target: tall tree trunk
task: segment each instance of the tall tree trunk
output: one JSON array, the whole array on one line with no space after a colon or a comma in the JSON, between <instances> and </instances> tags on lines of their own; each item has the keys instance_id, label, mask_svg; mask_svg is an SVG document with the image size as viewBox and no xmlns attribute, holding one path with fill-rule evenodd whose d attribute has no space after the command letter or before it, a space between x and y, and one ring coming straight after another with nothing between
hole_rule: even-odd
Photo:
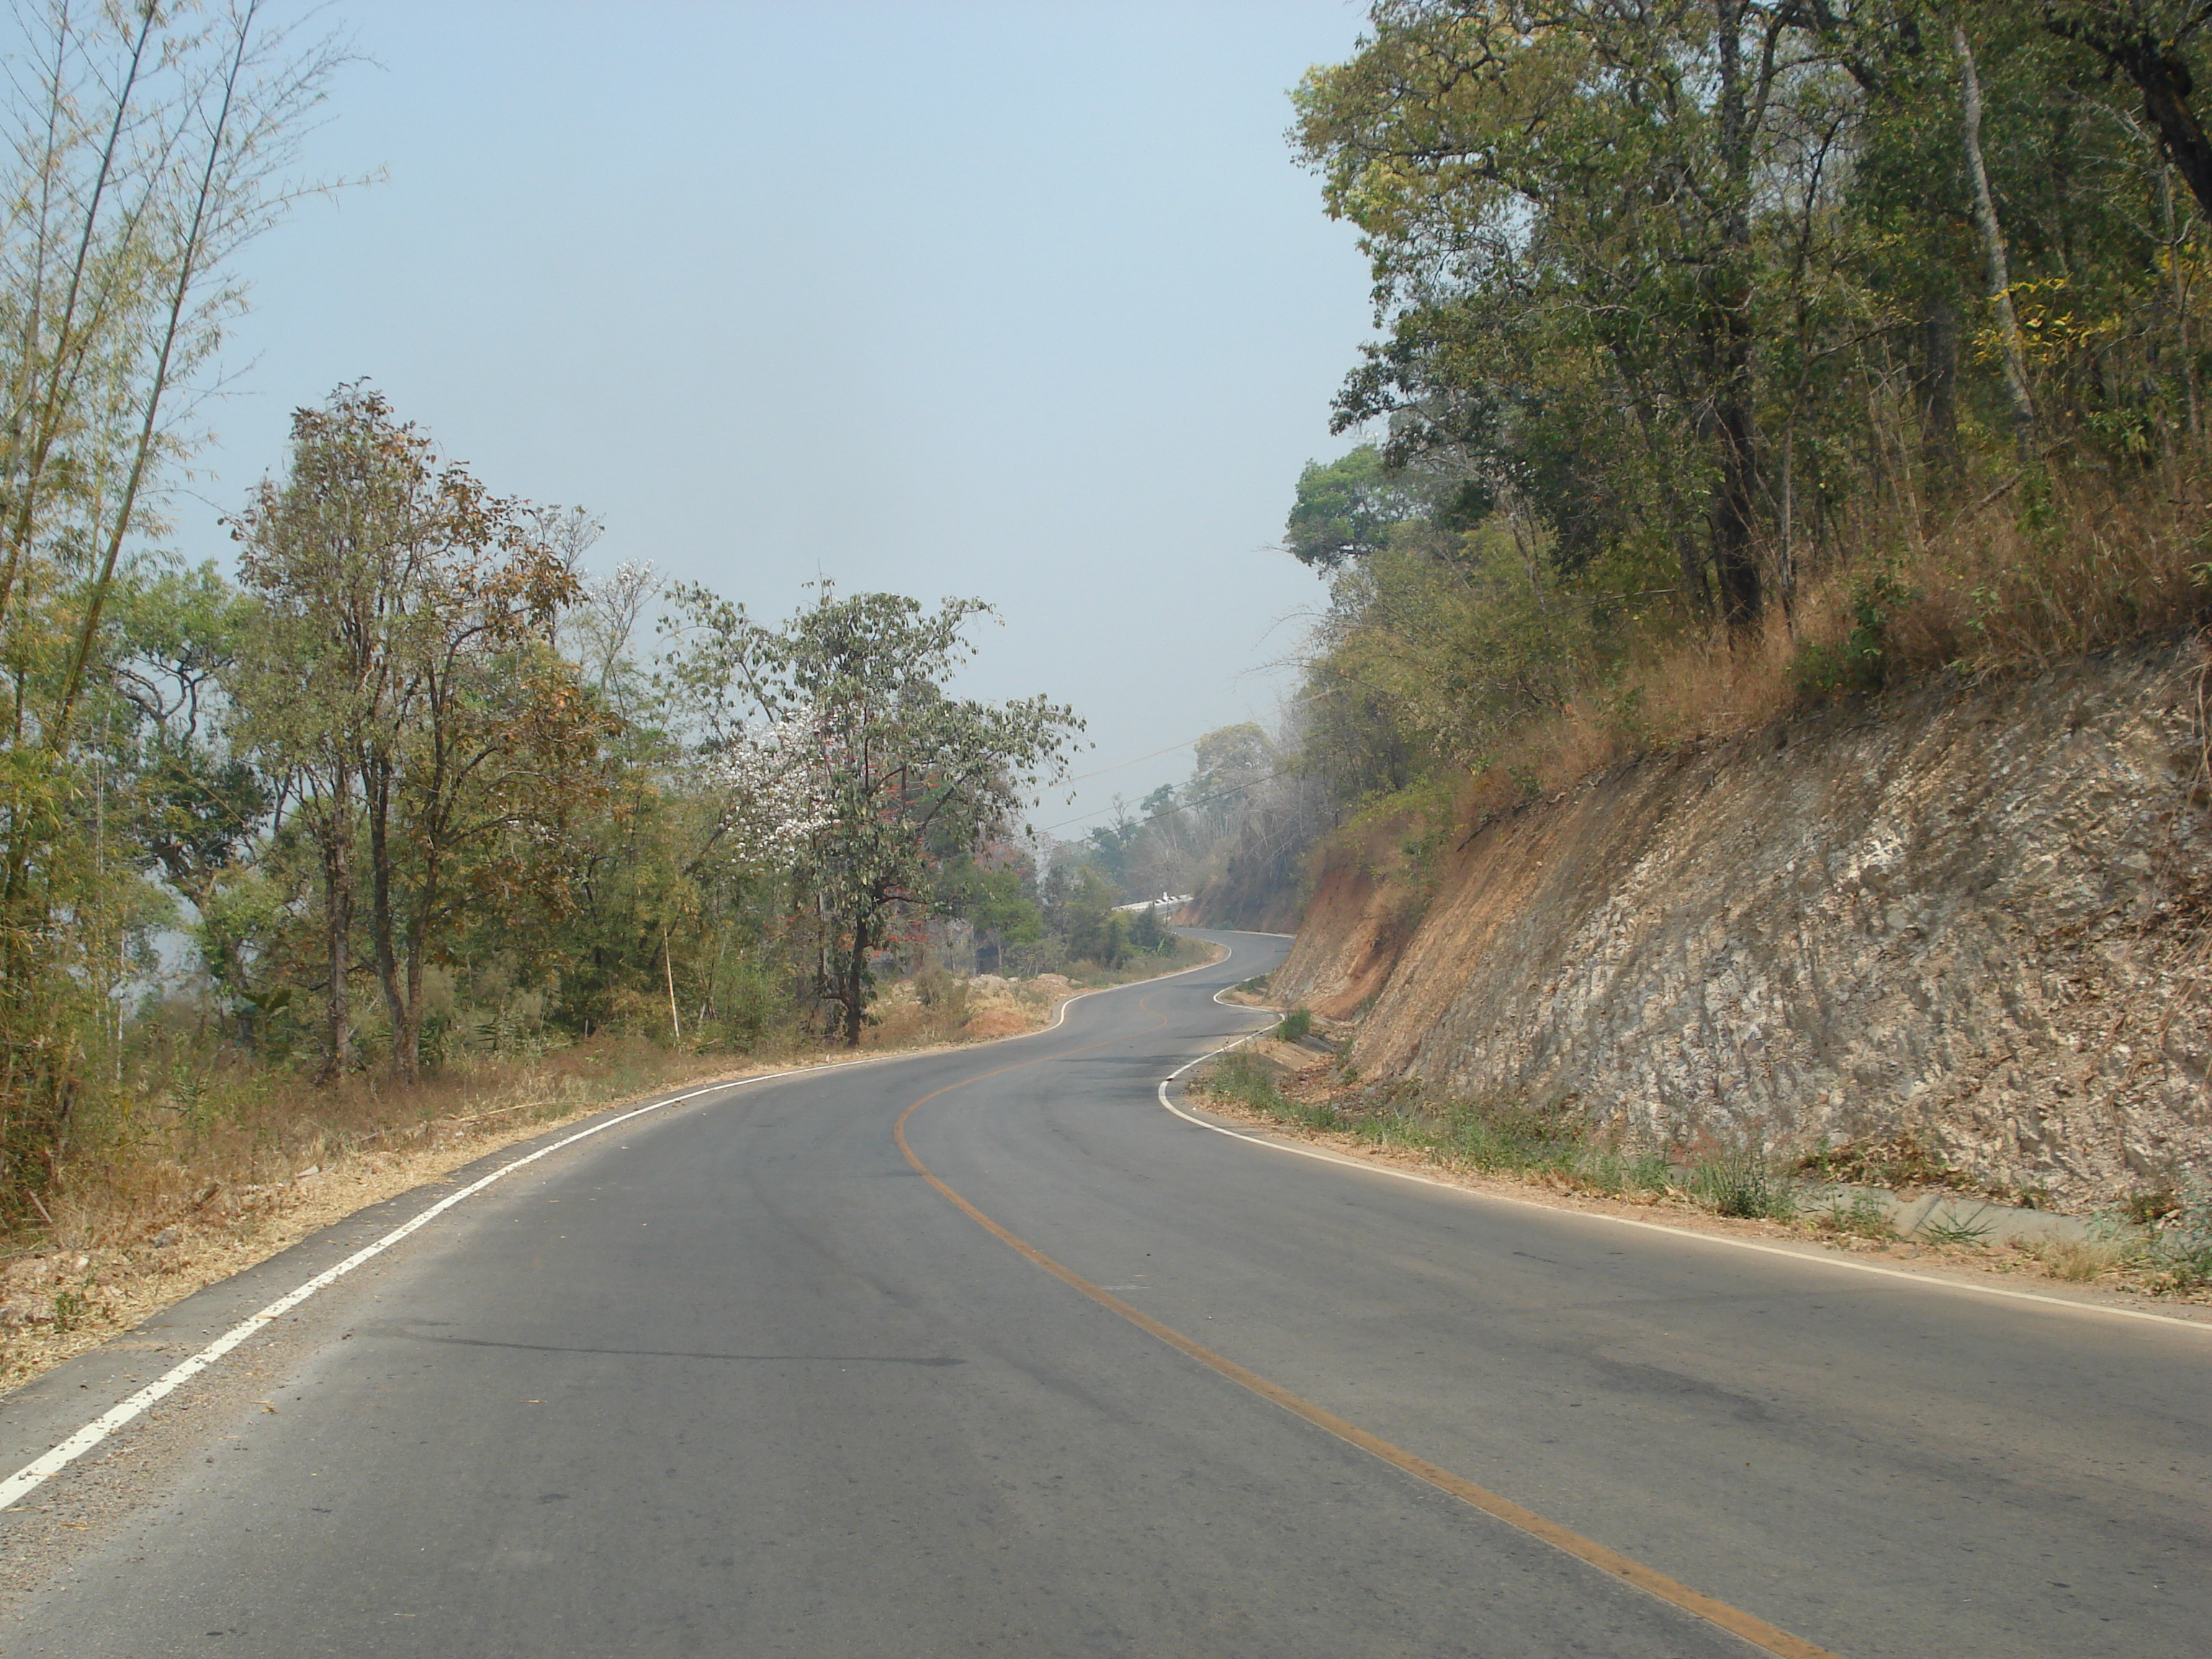
<instances>
[{"instance_id":1,"label":"tall tree trunk","mask_svg":"<svg viewBox=\"0 0 2212 1659\"><path fill-rule=\"evenodd\" d=\"M351 769L342 766L334 771L331 793L317 837L321 850L324 872L327 972L327 1053L319 1079L332 1081L343 1073L349 1057L351 1034L348 983L350 964L350 935L354 903L351 836Z\"/></svg>"},{"instance_id":2,"label":"tall tree trunk","mask_svg":"<svg viewBox=\"0 0 2212 1659\"><path fill-rule=\"evenodd\" d=\"M393 908L393 874L389 830L392 769L388 760L379 758L367 769L371 868L371 932L375 968L391 1030L390 1070L396 1081L413 1082L412 1068L403 1048L407 1010L400 983Z\"/></svg>"},{"instance_id":3,"label":"tall tree trunk","mask_svg":"<svg viewBox=\"0 0 2212 1659\"><path fill-rule=\"evenodd\" d=\"M1962 71L1962 139L1973 196L1973 218L1982 240L1987 281L1998 330L2002 361L2017 436L2024 453L2032 452L2039 426L2028 377L2024 343L2011 298L2008 251L1985 168L1981 137L1983 103L1975 58L1963 26L1954 24L1953 42Z\"/></svg>"},{"instance_id":4,"label":"tall tree trunk","mask_svg":"<svg viewBox=\"0 0 2212 1659\"><path fill-rule=\"evenodd\" d=\"M1711 380L1709 428L1720 448L1720 477L1711 514L1713 559L1723 619L1733 631L1747 629L1758 621L1764 597L1754 541L1758 470L1753 419L1749 200L1752 142L1741 58L1741 33L1745 0L1715 0L1720 76L1720 138L1727 199L1722 207L1721 246L1704 277L1705 341Z\"/></svg>"},{"instance_id":5,"label":"tall tree trunk","mask_svg":"<svg viewBox=\"0 0 2212 1659\"><path fill-rule=\"evenodd\" d=\"M865 908L856 913L841 994L847 1016L846 1046L858 1048L864 1017L864 987L866 967L869 929Z\"/></svg>"},{"instance_id":6,"label":"tall tree trunk","mask_svg":"<svg viewBox=\"0 0 2212 1659\"><path fill-rule=\"evenodd\" d=\"M421 1034L423 1019L423 983L428 921L439 902L441 866L434 848L425 847L423 875L407 920L405 976L401 1011L394 1030L395 1071L409 1084L418 1080L421 1070Z\"/></svg>"},{"instance_id":7,"label":"tall tree trunk","mask_svg":"<svg viewBox=\"0 0 2212 1659\"><path fill-rule=\"evenodd\" d=\"M1938 495L1955 478L1960 459L1957 414L1957 386L1959 367L1959 330L1957 313L1948 299L1940 296L1928 301L1922 316L1913 383L1919 428L1922 465L1939 482Z\"/></svg>"}]
</instances>

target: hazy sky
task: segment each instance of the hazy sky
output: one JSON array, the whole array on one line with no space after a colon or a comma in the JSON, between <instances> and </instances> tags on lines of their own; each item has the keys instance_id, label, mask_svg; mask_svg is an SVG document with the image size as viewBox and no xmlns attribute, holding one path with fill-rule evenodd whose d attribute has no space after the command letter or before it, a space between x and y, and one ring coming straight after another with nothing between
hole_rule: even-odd
<instances>
[{"instance_id":1,"label":"hazy sky","mask_svg":"<svg viewBox=\"0 0 2212 1659\"><path fill-rule=\"evenodd\" d=\"M238 394L210 411L221 435L196 502L179 503L188 553L223 552L212 518L280 461L289 410L365 375L497 491L591 507L608 521L597 562L645 560L778 617L818 573L847 587L986 597L1005 614L963 689L992 698L1046 692L1090 719L1089 773L1247 717L1271 720L1290 678L1280 667L1321 586L1273 543L1302 463L1346 447L1327 432L1328 398L1368 331L1364 265L1285 145L1288 89L1308 65L1348 53L1363 13L1340 0L715 4L353 1L333 9L372 60L343 75L308 160L323 174L389 171L386 181L303 210L243 257L254 301L228 354ZM1107 773L1037 812L1045 826L1184 775L1188 750Z\"/></svg>"}]
</instances>

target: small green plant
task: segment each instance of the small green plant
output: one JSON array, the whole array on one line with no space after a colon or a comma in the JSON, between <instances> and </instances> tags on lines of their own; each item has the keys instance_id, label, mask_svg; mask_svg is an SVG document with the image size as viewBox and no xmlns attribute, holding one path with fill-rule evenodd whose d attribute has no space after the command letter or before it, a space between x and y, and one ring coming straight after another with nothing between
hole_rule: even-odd
<instances>
[{"instance_id":1,"label":"small green plant","mask_svg":"<svg viewBox=\"0 0 2212 1659\"><path fill-rule=\"evenodd\" d=\"M1344 1127L1345 1120L1334 1103L1325 1099L1316 1103L1305 1103L1282 1096L1283 1110L1293 1120L1316 1130L1335 1130Z\"/></svg>"},{"instance_id":2,"label":"small green plant","mask_svg":"<svg viewBox=\"0 0 2212 1659\"><path fill-rule=\"evenodd\" d=\"M1226 1097L1254 1110L1277 1115L1287 1114L1291 1103L1279 1091L1269 1069L1247 1052L1233 1050L1213 1060L1199 1073L1195 1080L1211 1091Z\"/></svg>"},{"instance_id":3,"label":"small green plant","mask_svg":"<svg viewBox=\"0 0 2212 1659\"><path fill-rule=\"evenodd\" d=\"M1947 1212L1940 1215L1933 1215L1917 1230L1919 1237L1940 1244L1978 1247L1984 1244L1995 1230L1995 1223L1970 1217L1963 1218Z\"/></svg>"},{"instance_id":4,"label":"small green plant","mask_svg":"<svg viewBox=\"0 0 2212 1659\"><path fill-rule=\"evenodd\" d=\"M1838 1198L1818 1218L1818 1224L1825 1231L1841 1235L1878 1240L1888 1240L1897 1237L1897 1231L1882 1204L1869 1194L1853 1194L1847 1203Z\"/></svg>"},{"instance_id":5,"label":"small green plant","mask_svg":"<svg viewBox=\"0 0 2212 1659\"><path fill-rule=\"evenodd\" d=\"M1303 1007L1292 1011L1277 1025L1273 1034L1276 1040L1287 1043L1297 1043L1309 1035L1313 1027L1313 1015Z\"/></svg>"},{"instance_id":6,"label":"small green plant","mask_svg":"<svg viewBox=\"0 0 2212 1659\"><path fill-rule=\"evenodd\" d=\"M1877 574L1852 581L1848 600L1851 625L1842 641L1832 647L1811 642L1802 646L1791 665L1791 677L1800 693L1811 697L1833 697L1879 692L1887 682L1888 672L1887 634L1892 616L1915 599L1912 591L1890 575Z\"/></svg>"},{"instance_id":7,"label":"small green plant","mask_svg":"<svg viewBox=\"0 0 2212 1659\"><path fill-rule=\"evenodd\" d=\"M1270 975L1261 974L1244 980L1233 988L1237 992L1251 994L1263 994L1268 988Z\"/></svg>"},{"instance_id":8,"label":"small green plant","mask_svg":"<svg viewBox=\"0 0 2212 1659\"><path fill-rule=\"evenodd\" d=\"M2160 1201L2142 1233L2123 1246L2127 1263L2150 1273L2155 1289L2172 1291L2195 1290L2212 1284L2212 1184L2194 1182L2185 1192L2155 1194Z\"/></svg>"},{"instance_id":9,"label":"small green plant","mask_svg":"<svg viewBox=\"0 0 2212 1659\"><path fill-rule=\"evenodd\" d=\"M91 1310L90 1300L79 1291L61 1290L52 1297L52 1317L54 1328L58 1333L65 1334L74 1331L84 1323Z\"/></svg>"},{"instance_id":10,"label":"small green plant","mask_svg":"<svg viewBox=\"0 0 2212 1659\"><path fill-rule=\"evenodd\" d=\"M1664 1191L1670 1183L1671 1172L1664 1154L1656 1150L1627 1150L1604 1148L1586 1153L1577 1164L1576 1173L1583 1182L1598 1192L1611 1194Z\"/></svg>"},{"instance_id":11,"label":"small green plant","mask_svg":"<svg viewBox=\"0 0 2212 1659\"><path fill-rule=\"evenodd\" d=\"M1796 1212L1796 1190L1785 1181L1778 1178L1764 1155L1754 1151L1711 1158L1698 1164L1691 1174L1690 1188L1692 1194L1718 1215L1733 1218L1785 1219Z\"/></svg>"},{"instance_id":12,"label":"small green plant","mask_svg":"<svg viewBox=\"0 0 2212 1659\"><path fill-rule=\"evenodd\" d=\"M2169 1217L2180 1213L2183 1208L2182 1201L2171 1188L2131 1194L2122 1206L2122 1212L2127 1221L2137 1226L2155 1227Z\"/></svg>"}]
</instances>

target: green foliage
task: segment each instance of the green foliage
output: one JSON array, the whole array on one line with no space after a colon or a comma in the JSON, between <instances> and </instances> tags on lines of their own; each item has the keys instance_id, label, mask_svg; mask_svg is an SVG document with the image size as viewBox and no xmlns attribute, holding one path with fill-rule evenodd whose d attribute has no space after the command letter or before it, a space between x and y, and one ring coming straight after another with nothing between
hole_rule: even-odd
<instances>
[{"instance_id":1,"label":"green foliage","mask_svg":"<svg viewBox=\"0 0 2212 1659\"><path fill-rule=\"evenodd\" d=\"M2127 1243L2124 1253L2128 1263L2148 1274L2158 1289L2168 1291L2194 1291L2212 1284L2212 1184L2194 1182L2179 1194L2170 1194Z\"/></svg>"},{"instance_id":2,"label":"green foliage","mask_svg":"<svg viewBox=\"0 0 2212 1659\"><path fill-rule=\"evenodd\" d=\"M1302 1041L1312 1030L1313 1018L1310 1011L1301 1008L1292 1010L1275 1028L1273 1035L1279 1042L1294 1044Z\"/></svg>"},{"instance_id":3,"label":"green foliage","mask_svg":"<svg viewBox=\"0 0 2212 1659\"><path fill-rule=\"evenodd\" d=\"M1132 951L1130 918L1116 908L1120 901L1118 891L1094 866L1085 863L1074 872L1073 882L1059 905L1060 922L1069 956L1116 969L1127 963Z\"/></svg>"},{"instance_id":4,"label":"green foliage","mask_svg":"<svg viewBox=\"0 0 2212 1659\"><path fill-rule=\"evenodd\" d=\"M1252 1111L1324 1132L1342 1127L1342 1119L1333 1104L1326 1101L1310 1103L1284 1095L1275 1081L1273 1071L1249 1054L1234 1049L1211 1060L1196 1079L1206 1091L1224 1097Z\"/></svg>"},{"instance_id":5,"label":"green foliage","mask_svg":"<svg viewBox=\"0 0 2212 1659\"><path fill-rule=\"evenodd\" d=\"M16 970L74 964L9 1012L56 1061L44 1112L19 1109L0 1127L15 1186L63 1180L72 1142L95 1160L149 1116L185 1150L225 1133L298 1065L337 1086L369 1067L395 1074L527 1063L602 1033L649 1033L665 1048L773 1050L797 1041L830 998L840 1034L857 1035L879 966L927 962L934 930L964 925L981 955L1042 948L1044 926L1030 862L1008 840L1023 803L1056 767L1074 717L1042 699L994 706L949 694L978 605L830 592L776 629L697 588L678 594L670 648L656 665L640 664L631 638L657 586L634 568L585 585L574 565L597 521L493 495L362 386L297 415L289 464L237 516L240 585L216 573L133 566L118 573L72 749L0 750L24 880L48 915L65 901L70 927L0 939ZM1135 927L1094 876L1076 896L1098 927L1099 972L1181 947L1149 915ZM967 981L929 966L919 988L936 1026L960 1026ZM158 959L154 940L165 928L198 946L184 975ZM38 848L22 838L33 786L53 805ZM125 994L150 984L161 991L133 1010Z\"/></svg>"},{"instance_id":6,"label":"green foliage","mask_svg":"<svg viewBox=\"0 0 2212 1659\"><path fill-rule=\"evenodd\" d=\"M264 483L234 524L242 584L255 605L227 677L237 736L266 773L294 786L300 827L319 848L325 945L325 1076L345 1070L354 1035L346 962L358 908L385 1012L393 1075L410 1082L419 1069L427 969L450 952L456 916L471 889L520 891L556 874L542 848L591 791L599 744L611 730L582 690L575 668L544 644L556 617L580 599L580 581L520 504L496 497L365 386L342 386L324 406L295 412L287 474Z\"/></svg>"},{"instance_id":7,"label":"green foliage","mask_svg":"<svg viewBox=\"0 0 2212 1659\"><path fill-rule=\"evenodd\" d=\"M1848 587L1849 629L1839 642L1830 646L1810 641L1802 644L1791 665L1792 679L1802 695L1820 698L1872 694L1882 690L1887 679L1887 634L1893 615L1913 598L1911 590L1888 575L1875 573L1856 578Z\"/></svg>"},{"instance_id":8,"label":"green foliage","mask_svg":"<svg viewBox=\"0 0 2212 1659\"><path fill-rule=\"evenodd\" d=\"M1128 930L1129 944L1134 951L1156 954L1170 948L1174 937L1162 922L1158 910L1148 907L1133 914Z\"/></svg>"},{"instance_id":9,"label":"green foliage","mask_svg":"<svg viewBox=\"0 0 2212 1659\"><path fill-rule=\"evenodd\" d=\"M839 1007L846 1042L859 1043L878 955L900 917L927 915L935 872L950 858L972 854L1008 834L1024 801L1056 772L1080 720L1042 696L997 705L949 696L945 684L975 652L967 624L990 610L981 599L947 600L933 613L908 597L882 592L842 596L824 582L815 602L775 629L754 622L742 608L695 586L675 589L665 684L697 724L699 754L722 764L738 782L737 807L763 853L788 862L793 896L814 920L819 996ZM1101 946L1126 953L1126 936Z\"/></svg>"},{"instance_id":10,"label":"green foliage","mask_svg":"<svg viewBox=\"0 0 2212 1659\"><path fill-rule=\"evenodd\" d=\"M1309 462L1298 478L1295 502L1286 522L1284 547L1306 564L1328 572L1348 559L1364 557L1382 550L1398 524L1428 519L1437 505L1438 490L1401 470L1388 467L1374 445L1361 445L1332 463Z\"/></svg>"},{"instance_id":11,"label":"green foliage","mask_svg":"<svg viewBox=\"0 0 2212 1659\"><path fill-rule=\"evenodd\" d=\"M2203 11L2171 0L2089 0L2045 6L1620 6L1582 0L1534 9L1495 0L1378 0L1356 53L1310 71L1295 94L1294 147L1319 178L1325 210L1360 231L1382 331L1336 398L1339 431L1387 427L1388 438L1301 474L1285 545L1330 580L1332 604L1307 656L1303 765L1346 804L1501 766L1522 786L1732 717L1745 676L1717 672L1662 719L1650 704L1668 665L1725 652L1740 669L1787 635L1786 690L1813 699L1876 692L1909 670L2022 661L2040 650L2089 648L2204 614L2184 573L2202 562L2211 161L2185 90L2211 73ZM2113 557L2106 544L2193 543L2186 560ZM1971 57L1982 111L1971 145L1964 87ZM2117 502L2156 522L2092 519Z\"/></svg>"},{"instance_id":12,"label":"green foliage","mask_svg":"<svg viewBox=\"0 0 2212 1659\"><path fill-rule=\"evenodd\" d=\"M1320 629L1306 686L1310 720L1304 746L1308 763L1334 780L1342 793L1389 795L1437 775L1480 767L1504 737L1533 716L1557 706L1600 666L1602 647L1588 601L1565 587L1534 528L1492 520L1442 546L1403 536L1334 582L1331 610Z\"/></svg>"},{"instance_id":13,"label":"green foliage","mask_svg":"<svg viewBox=\"0 0 2212 1659\"><path fill-rule=\"evenodd\" d=\"M1953 1212L1929 1217L1917 1231L1917 1237L1936 1243L1957 1247L1978 1248L1996 1231L1995 1222L1960 1217Z\"/></svg>"},{"instance_id":14,"label":"green foliage","mask_svg":"<svg viewBox=\"0 0 2212 1659\"><path fill-rule=\"evenodd\" d=\"M254 809L253 788L203 729L210 653L221 656L229 596L210 573L168 574L155 549L167 529L159 508L198 435L190 417L222 331L240 305L232 256L284 213L303 113L319 101L342 54L333 44L305 45L262 9L146 6L33 6L15 11L11 76L0 97L0 1220L19 1221L61 1180L74 1123L114 1085L135 988L156 968L151 938L177 916L173 899L143 879L151 872L203 888L226 854L227 813Z\"/></svg>"},{"instance_id":15,"label":"green foliage","mask_svg":"<svg viewBox=\"0 0 2212 1659\"><path fill-rule=\"evenodd\" d=\"M1689 1178L1691 1194L1717 1214L1729 1218L1787 1219L1796 1212L1796 1187L1778 1172L1763 1152L1754 1149L1713 1155L1696 1164Z\"/></svg>"}]
</instances>

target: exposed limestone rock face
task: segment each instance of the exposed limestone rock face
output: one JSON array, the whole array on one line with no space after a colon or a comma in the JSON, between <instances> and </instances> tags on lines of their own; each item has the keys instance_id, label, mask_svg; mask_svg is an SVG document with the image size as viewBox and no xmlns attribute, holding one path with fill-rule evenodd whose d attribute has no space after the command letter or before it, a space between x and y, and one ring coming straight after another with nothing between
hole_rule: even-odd
<instances>
[{"instance_id":1,"label":"exposed limestone rock face","mask_svg":"<svg viewBox=\"0 0 2212 1659\"><path fill-rule=\"evenodd\" d=\"M1372 998L1351 1058L1366 1077L1414 1077L1455 1096L1563 1100L1668 1141L1761 1136L1778 1150L1912 1131L1975 1179L2086 1205L2212 1166L2212 785L2198 724L2203 671L2193 649L2092 659L2017 684L1913 693L1687 754L1638 761L1490 826L1453 858L1425 912L1348 865L1326 871L1273 998L1343 1018Z\"/></svg>"}]
</instances>

